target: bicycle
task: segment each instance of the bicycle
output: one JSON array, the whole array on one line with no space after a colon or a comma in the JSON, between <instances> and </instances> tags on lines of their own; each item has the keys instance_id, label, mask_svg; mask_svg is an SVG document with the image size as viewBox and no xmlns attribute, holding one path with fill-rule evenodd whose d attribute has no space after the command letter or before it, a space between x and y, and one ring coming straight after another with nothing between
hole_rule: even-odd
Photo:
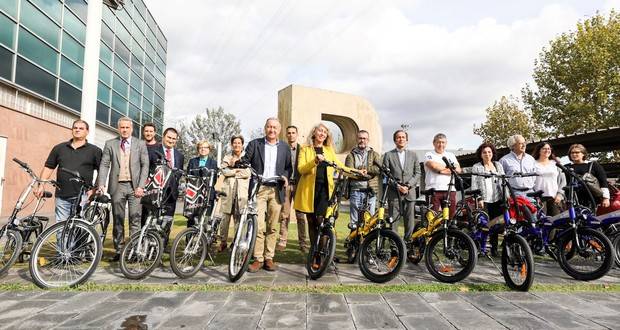
<instances>
[{"instance_id":1,"label":"bicycle","mask_svg":"<svg viewBox=\"0 0 620 330\"><path fill-rule=\"evenodd\" d=\"M522 197L516 196L515 189L509 184L508 179L515 178L536 176L536 173L514 173L510 175L491 173L471 173L471 175L497 179L501 181L501 202L503 213L500 219L489 219L486 230L477 226L469 233L480 247L483 253L493 264L497 268L494 261L486 252L486 235L491 234L503 235L501 262L501 272L507 286L513 290L528 291L534 280L534 263L532 250L525 238L518 234L526 228L533 226L536 222L535 218L527 207L522 207ZM487 234L480 234L485 230Z\"/></svg>"},{"instance_id":2,"label":"bicycle","mask_svg":"<svg viewBox=\"0 0 620 330\"><path fill-rule=\"evenodd\" d=\"M450 219L450 193L454 191L455 180L458 176L454 167L448 159L443 157L444 162L451 172L451 176L446 196L441 202L441 213L431 210L433 206L430 202L430 197L436 192L432 188L421 192L428 198L426 202L418 202L423 216L421 221L414 227L414 231L407 242L408 258L412 263L417 264L423 257L429 273L441 282L452 283L460 281L468 276L474 270L477 260L477 253L474 241L465 233L457 229L454 219Z\"/></svg>"},{"instance_id":3,"label":"bicycle","mask_svg":"<svg viewBox=\"0 0 620 330\"><path fill-rule=\"evenodd\" d=\"M149 175L145 189L145 193L140 202L147 207L148 214L146 218L145 222L140 231L131 235L129 240L123 247L121 251L120 262L120 269L124 276L130 279L141 279L147 276L160 264L164 249L162 236L167 235L166 228L167 223L164 223L163 215L167 207L164 203L166 199L165 191L172 175L182 175L184 171L171 168L164 157L160 157L154 172Z\"/></svg>"},{"instance_id":4,"label":"bicycle","mask_svg":"<svg viewBox=\"0 0 620 330\"><path fill-rule=\"evenodd\" d=\"M387 189L391 188L396 189L397 181L388 168L376 162L385 178L383 182L383 194L376 212L372 216L368 211L368 196L364 200L364 207L357 225L345 239L345 248L347 248L347 256L349 260L357 259L360 270L365 277L376 283L383 283L391 280L398 275L405 261L405 245L403 239L391 228L396 219L384 216L387 203Z\"/></svg>"},{"instance_id":5,"label":"bicycle","mask_svg":"<svg viewBox=\"0 0 620 330\"><path fill-rule=\"evenodd\" d=\"M567 194L566 202L568 210L554 217L547 217L543 210L539 207L537 226L527 226L519 234L525 237L535 249L546 251L554 260L557 260L564 272L575 279L584 281L595 280L605 275L611 268L615 259L615 252L611 242L599 229L600 223L589 208L578 204L575 188L581 185L585 185L580 177L559 163L555 163L570 180L564 189ZM535 192L527 195L534 198L540 198L542 192Z\"/></svg>"},{"instance_id":6,"label":"bicycle","mask_svg":"<svg viewBox=\"0 0 620 330\"><path fill-rule=\"evenodd\" d=\"M235 167L242 168L250 168L252 184L250 190L247 204L239 214L234 216L237 226L230 255L228 269L228 277L231 282L235 282L240 279L247 270L256 242L258 209L257 204L257 194L260 187L264 182L273 182L271 181L281 182L283 179L279 177L265 178L257 173L249 164L239 163Z\"/></svg>"},{"instance_id":7,"label":"bicycle","mask_svg":"<svg viewBox=\"0 0 620 330\"><path fill-rule=\"evenodd\" d=\"M84 219L81 215L81 202L86 193L95 187L87 181L76 171L60 168L59 170L72 176L71 181L77 182L80 186L80 190L76 199L72 204L69 219L59 222L47 228L38 238L33 247L30 262L30 274L36 285L42 288L49 288L69 286L73 287L83 283L92 275L101 259L103 250L100 236L88 220Z\"/></svg>"},{"instance_id":8,"label":"bicycle","mask_svg":"<svg viewBox=\"0 0 620 330\"><path fill-rule=\"evenodd\" d=\"M50 218L36 215L42 207L46 200L53 196L52 192L44 191L40 197L36 197L36 203L32 212L24 217L18 218L19 213L27 207L30 203L26 204L26 200L32 191L35 185L49 183L54 186L58 186L57 182L53 180L43 180L38 177L27 164L16 158L12 159L31 177L31 181L21 193L9 218L7 223L0 228L0 276L8 271L13 264L17 261L23 262L30 254L31 248L34 242L45 228Z\"/></svg>"},{"instance_id":9,"label":"bicycle","mask_svg":"<svg viewBox=\"0 0 620 330\"><path fill-rule=\"evenodd\" d=\"M188 208L193 208L191 214L198 214L198 220L194 226L185 229L178 234L173 241L170 256L171 268L176 275L181 278L188 278L194 276L201 268L207 256L213 261L208 251L210 246L217 240L218 233L222 218L213 215L221 198L227 195L221 192L215 192L214 188L218 174L218 170L202 168L197 170L198 176L187 174L187 184L185 198ZM215 193L214 205L211 205L210 198Z\"/></svg>"}]
</instances>

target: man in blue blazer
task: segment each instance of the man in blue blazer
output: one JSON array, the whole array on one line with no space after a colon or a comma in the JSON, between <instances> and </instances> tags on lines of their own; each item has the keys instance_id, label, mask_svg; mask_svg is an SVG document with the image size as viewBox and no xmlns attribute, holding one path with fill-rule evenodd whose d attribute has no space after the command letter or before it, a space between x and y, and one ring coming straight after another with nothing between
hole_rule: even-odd
<instances>
[{"instance_id":1,"label":"man in blue blazer","mask_svg":"<svg viewBox=\"0 0 620 330\"><path fill-rule=\"evenodd\" d=\"M287 143L278 139L281 129L281 124L277 118L268 118L265 125L265 136L251 141L247 146L243 160L250 163L251 167L258 173L262 175L266 180L260 188L257 194L258 222L258 228L254 253L254 261L249 268L248 272L255 272L262 268L268 271L276 271L276 266L273 260L277 239L277 225L282 205L285 200L285 193L292 170L291 151Z\"/></svg>"}]
</instances>

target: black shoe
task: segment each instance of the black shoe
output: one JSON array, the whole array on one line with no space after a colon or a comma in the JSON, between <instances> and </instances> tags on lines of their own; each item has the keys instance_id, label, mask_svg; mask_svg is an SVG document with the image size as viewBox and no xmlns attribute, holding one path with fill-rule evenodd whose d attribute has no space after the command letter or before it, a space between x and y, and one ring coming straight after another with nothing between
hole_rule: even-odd
<instances>
[{"instance_id":1,"label":"black shoe","mask_svg":"<svg viewBox=\"0 0 620 330\"><path fill-rule=\"evenodd\" d=\"M115 254L112 258L111 256L108 260L108 262L118 262L120 259L120 254L116 253L118 254Z\"/></svg>"}]
</instances>

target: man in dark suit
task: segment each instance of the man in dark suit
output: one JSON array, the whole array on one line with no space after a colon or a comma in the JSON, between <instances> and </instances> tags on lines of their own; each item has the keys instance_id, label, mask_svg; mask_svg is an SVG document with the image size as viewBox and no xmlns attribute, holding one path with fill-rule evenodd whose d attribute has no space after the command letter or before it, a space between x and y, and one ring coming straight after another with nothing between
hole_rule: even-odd
<instances>
[{"instance_id":1,"label":"man in dark suit","mask_svg":"<svg viewBox=\"0 0 620 330\"><path fill-rule=\"evenodd\" d=\"M278 118L268 118L265 125L265 136L251 141L246 148L244 160L250 163L251 167L266 179L257 194L258 222L258 228L254 253L254 261L249 268L248 272L256 272L262 267L268 271L276 271L276 266L273 260L277 238L277 224L282 205L285 200L285 193L292 170L291 155L291 150L288 144L277 139L282 128Z\"/></svg>"},{"instance_id":2,"label":"man in dark suit","mask_svg":"<svg viewBox=\"0 0 620 330\"><path fill-rule=\"evenodd\" d=\"M180 179L180 175L173 173L170 178L164 193L164 198L165 212L163 218L163 224L165 232L164 238L164 248L167 249L167 245L176 207L176 202L178 198L179 194L178 188ZM165 129L163 134L161 151L169 166L174 169L182 169L184 162L184 155L177 149L175 147L178 140L178 133L175 128L170 127Z\"/></svg>"},{"instance_id":3,"label":"man in dark suit","mask_svg":"<svg viewBox=\"0 0 620 330\"><path fill-rule=\"evenodd\" d=\"M109 261L119 261L120 253L124 240L124 229L125 207L129 205L129 219L130 235L139 231L140 227L141 209L140 200L144 193L144 188L148 174L149 162L147 148L144 141L132 137L133 123L129 117L122 117L117 122L119 137L106 141L99 170L98 185L103 192L107 187L112 199L112 208L114 221L113 228L113 241L116 254Z\"/></svg>"},{"instance_id":4,"label":"man in dark suit","mask_svg":"<svg viewBox=\"0 0 620 330\"><path fill-rule=\"evenodd\" d=\"M420 165L415 152L406 149L408 141L408 133L403 130L398 130L393 134L393 138L396 148L384 154L383 159L383 165L386 166L398 181L398 192L391 187L387 189L388 196L389 206L388 210L389 216L395 218L399 215L403 216L405 231L405 240L410 239L414 226L414 218L415 188L418 183L420 176ZM392 227L396 230L397 226Z\"/></svg>"},{"instance_id":5,"label":"man in dark suit","mask_svg":"<svg viewBox=\"0 0 620 330\"><path fill-rule=\"evenodd\" d=\"M297 127L292 125L287 127L286 131L286 135L291 152L291 158L292 168L291 175L288 186L286 189L285 198L280 216L280 224L279 241L276 248L279 251L284 251L287 244L289 222L295 194L295 187L299 175L296 166L298 157L301 147L297 141L298 131ZM306 238L306 219L304 213L293 210L297 221L297 226L299 246L300 250L303 254L307 253Z\"/></svg>"},{"instance_id":6,"label":"man in dark suit","mask_svg":"<svg viewBox=\"0 0 620 330\"><path fill-rule=\"evenodd\" d=\"M149 160L149 174L152 174L157 164L157 161L162 157L161 148L161 144L157 142L156 137L156 126L152 123L144 123L142 130L142 138L145 142L147 149ZM145 224L148 213L148 208L143 205L141 215L141 226L144 226Z\"/></svg>"}]
</instances>

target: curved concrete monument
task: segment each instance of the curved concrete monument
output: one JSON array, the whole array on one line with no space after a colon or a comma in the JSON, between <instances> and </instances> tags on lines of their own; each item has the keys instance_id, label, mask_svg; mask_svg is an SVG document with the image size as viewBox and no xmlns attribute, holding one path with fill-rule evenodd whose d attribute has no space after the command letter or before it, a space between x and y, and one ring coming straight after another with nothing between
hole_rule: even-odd
<instances>
[{"instance_id":1,"label":"curved concrete monument","mask_svg":"<svg viewBox=\"0 0 620 330\"><path fill-rule=\"evenodd\" d=\"M378 116L371 104L365 99L358 96L337 92L294 85L290 85L278 92L278 115L283 127L280 139L286 140L285 129L288 125L298 126L299 134L298 142L306 143L307 137L312 127L321 121L331 122L339 127L342 133L342 140L338 144L337 151L339 158L343 161L346 156L357 143L357 131L362 130L368 131L370 136L370 146L380 154L382 149L382 129L380 125Z\"/></svg>"}]
</instances>

